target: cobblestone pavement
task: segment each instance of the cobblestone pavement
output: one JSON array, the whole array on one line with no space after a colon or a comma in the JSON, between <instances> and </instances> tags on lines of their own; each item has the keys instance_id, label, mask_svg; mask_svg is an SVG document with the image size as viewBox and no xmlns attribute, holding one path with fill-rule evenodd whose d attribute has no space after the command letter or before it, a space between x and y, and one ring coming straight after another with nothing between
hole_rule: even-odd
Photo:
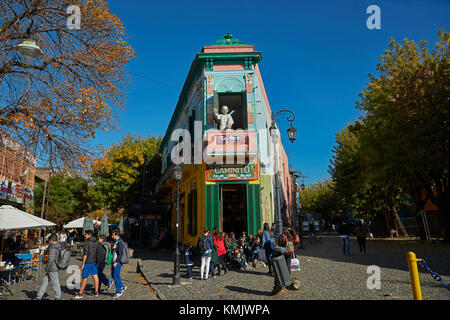
<instances>
[{"instance_id":1,"label":"cobblestone pavement","mask_svg":"<svg viewBox=\"0 0 450 320\"><path fill-rule=\"evenodd\" d=\"M137 268L137 259L130 259L130 264L122 266L121 277L123 282L127 289L118 300L156 300L157 298L153 291L142 276L136 272ZM0 296L0 300L30 300L35 298L40 287L42 277L37 281L29 280L13 285L14 296ZM114 286L107 292L100 292L97 298L90 294L94 291L94 285L92 277L90 277L84 292L84 296L83 300L111 300L116 291ZM69 289L66 282L71 274L67 272L70 267L68 269L59 273L59 279L62 291L62 300L69 300L79 291L75 289ZM43 299L54 299L54 292L49 284ZM72 257L69 265L81 266L81 257ZM105 270L105 274L109 279L113 279L110 275L111 271L109 265ZM45 271L41 271L43 275ZM102 286L103 290L106 287Z\"/></svg>"},{"instance_id":2,"label":"cobblestone pavement","mask_svg":"<svg viewBox=\"0 0 450 320\"><path fill-rule=\"evenodd\" d=\"M450 283L450 245L428 243L424 244L419 241L399 241L373 240L367 241L367 254L360 255L356 239L351 240L351 256L343 256L341 240L338 236L322 235L320 243L311 243L305 238L303 249L297 251L302 271L292 273L301 281L301 290L290 290L271 296L274 278L267 274L267 269L260 266L256 268L249 267L246 271L231 270L226 274L203 281L199 280L199 267L194 267L194 280L187 280L185 268L181 268L182 284L178 286L172 286L173 264L173 252L161 251L135 250L135 257L140 258L143 272L160 299L176 300L180 299L195 300L209 299L214 300L232 299L237 300L249 299L254 300L262 299L325 300L399 300L412 299L412 293L406 255L409 250L415 252L418 258L424 258L434 271L438 272L446 282ZM423 299L450 300L450 291L434 279L419 265L420 277ZM369 275L366 268L371 265L378 265L381 271L381 289L367 289L367 282Z\"/></svg>"}]
</instances>

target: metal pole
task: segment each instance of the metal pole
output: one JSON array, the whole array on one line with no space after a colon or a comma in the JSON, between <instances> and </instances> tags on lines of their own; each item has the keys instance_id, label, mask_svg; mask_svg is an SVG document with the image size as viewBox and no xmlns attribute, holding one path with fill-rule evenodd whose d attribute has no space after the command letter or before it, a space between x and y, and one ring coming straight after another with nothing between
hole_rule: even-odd
<instances>
[{"instance_id":1,"label":"metal pole","mask_svg":"<svg viewBox=\"0 0 450 320\"><path fill-rule=\"evenodd\" d=\"M273 136L274 150L274 159L275 181L275 194L276 198L275 205L275 210L277 217L278 236L281 235L282 231L282 223L280 207L280 198L279 191L280 187L279 182L279 178L278 157L277 149L278 141L278 136L276 133L276 136ZM274 131L275 129L275 120L273 117L272 122L272 127Z\"/></svg>"},{"instance_id":2,"label":"metal pole","mask_svg":"<svg viewBox=\"0 0 450 320\"><path fill-rule=\"evenodd\" d=\"M43 219L44 214L44 210L46 197L47 181L44 181L44 189L42 205L41 210L41 219ZM39 233L39 237L40 239L42 235L43 237L42 228L40 228ZM44 242L43 243L44 245Z\"/></svg>"},{"instance_id":3,"label":"metal pole","mask_svg":"<svg viewBox=\"0 0 450 320\"><path fill-rule=\"evenodd\" d=\"M407 260L410 273L410 277L411 281L414 300L422 300L422 296L418 271L417 264L418 261L422 261L422 259L417 259L415 253L411 252L407 252Z\"/></svg>"},{"instance_id":4,"label":"metal pole","mask_svg":"<svg viewBox=\"0 0 450 320\"><path fill-rule=\"evenodd\" d=\"M180 263L179 242L179 181L177 181L177 201L176 216L177 214L176 221L176 242L175 261L173 282L173 284L180 284Z\"/></svg>"}]
</instances>

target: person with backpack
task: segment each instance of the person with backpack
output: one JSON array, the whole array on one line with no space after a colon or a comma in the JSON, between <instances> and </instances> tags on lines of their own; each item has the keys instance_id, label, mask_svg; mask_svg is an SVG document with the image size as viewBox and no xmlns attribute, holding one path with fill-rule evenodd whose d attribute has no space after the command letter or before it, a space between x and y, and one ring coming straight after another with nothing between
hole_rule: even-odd
<instances>
[{"instance_id":1,"label":"person with backpack","mask_svg":"<svg viewBox=\"0 0 450 320\"><path fill-rule=\"evenodd\" d=\"M113 284L113 282L107 278L104 273L104 269L106 266L111 264L112 260L111 244L106 241L106 237L103 235L99 235L98 240L99 246L97 252L98 277L99 279L99 287L98 291L100 292L101 285L103 284L107 287L106 292L110 290Z\"/></svg>"},{"instance_id":2,"label":"person with backpack","mask_svg":"<svg viewBox=\"0 0 450 320\"><path fill-rule=\"evenodd\" d=\"M284 253L284 255L287 266L288 266L289 274L291 274L291 261L294 255L295 255L295 251L292 237L289 231L286 231L282 233L280 239L282 236L283 240L279 239L279 243L282 243L280 244L288 250Z\"/></svg>"},{"instance_id":3,"label":"person with backpack","mask_svg":"<svg viewBox=\"0 0 450 320\"><path fill-rule=\"evenodd\" d=\"M129 259L128 247L120 237L120 233L119 229L115 229L112 233L112 237L115 242L112 248L113 250L113 257L111 274L115 284L116 290L116 294L112 297L115 299L121 296L127 288L122 282L120 275L122 266L124 263L128 263L127 258Z\"/></svg>"},{"instance_id":4,"label":"person with backpack","mask_svg":"<svg viewBox=\"0 0 450 320\"><path fill-rule=\"evenodd\" d=\"M59 268L57 264L63 246L58 242L58 235L54 233L49 236L49 247L47 248L48 258L45 269L46 273L42 280L42 284L36 296L35 300L41 300L46 290L49 282L54 292L55 296L55 300L61 300L61 289L59 281Z\"/></svg>"},{"instance_id":5,"label":"person with backpack","mask_svg":"<svg viewBox=\"0 0 450 320\"><path fill-rule=\"evenodd\" d=\"M95 236L93 236L93 230L88 230L84 233L85 241L83 251L83 256L81 268L82 274L82 281L79 292L73 299L83 299L83 293L87 283L89 276L92 276L94 280L94 297L98 297L99 281L98 272L97 257L97 253L99 245L97 240Z\"/></svg>"},{"instance_id":6,"label":"person with backpack","mask_svg":"<svg viewBox=\"0 0 450 320\"><path fill-rule=\"evenodd\" d=\"M211 259L212 255L213 243L211 236L209 236L210 232L208 228L206 226L203 230L203 234L199 238L197 247L199 248L201 255L201 265L200 270L201 280L206 279L204 280L208 279L210 264ZM205 279L203 276L205 273Z\"/></svg>"}]
</instances>

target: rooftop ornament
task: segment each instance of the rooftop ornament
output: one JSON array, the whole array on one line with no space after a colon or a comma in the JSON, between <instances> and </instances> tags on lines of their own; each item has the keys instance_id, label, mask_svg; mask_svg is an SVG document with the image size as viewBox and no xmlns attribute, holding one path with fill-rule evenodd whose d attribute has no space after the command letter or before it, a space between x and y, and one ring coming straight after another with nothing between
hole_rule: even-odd
<instances>
[{"instance_id":1,"label":"rooftop ornament","mask_svg":"<svg viewBox=\"0 0 450 320\"><path fill-rule=\"evenodd\" d=\"M223 39L218 40L214 45L215 46L236 45L245 45L246 43L241 42L239 39L235 38L229 33L228 33L224 35Z\"/></svg>"}]
</instances>

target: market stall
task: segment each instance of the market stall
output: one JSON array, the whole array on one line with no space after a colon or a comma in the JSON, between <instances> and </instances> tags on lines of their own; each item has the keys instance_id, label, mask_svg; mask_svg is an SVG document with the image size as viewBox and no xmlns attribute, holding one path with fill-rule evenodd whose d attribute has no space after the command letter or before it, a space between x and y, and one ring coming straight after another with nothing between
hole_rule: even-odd
<instances>
[{"instance_id":1,"label":"market stall","mask_svg":"<svg viewBox=\"0 0 450 320\"><path fill-rule=\"evenodd\" d=\"M43 246L38 246L38 240L35 233L32 236L27 232L39 229L57 226L53 223L27 213L9 205L4 205L0 207L0 229L1 235L0 258L0 271L2 278L7 276L7 282L11 283L18 280L23 280L25 276L29 276L32 270L39 270L39 267L42 262L45 249ZM8 234L13 234L9 238Z\"/></svg>"}]
</instances>

